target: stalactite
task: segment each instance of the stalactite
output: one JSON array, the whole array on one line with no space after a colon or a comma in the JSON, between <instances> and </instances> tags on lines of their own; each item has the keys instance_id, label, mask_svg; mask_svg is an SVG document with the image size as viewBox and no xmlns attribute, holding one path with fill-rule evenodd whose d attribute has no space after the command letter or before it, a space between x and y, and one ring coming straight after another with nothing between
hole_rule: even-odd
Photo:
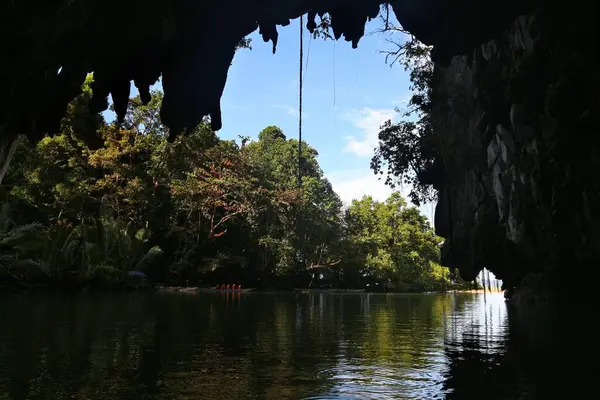
<instances>
[{"instance_id":1,"label":"stalactite","mask_svg":"<svg viewBox=\"0 0 600 400\"><path fill-rule=\"evenodd\" d=\"M136 84L144 103L149 102L149 87L162 75L164 98L160 119L176 134L189 131L208 114L215 130L221 127L219 104L236 47L241 40L259 27L265 40L271 40L275 51L278 36L277 29L303 14L309 13L307 28L312 31L316 28L314 17L328 13L335 38L342 37L356 47L364 32L366 21L377 16L382 0L290 0L277 2L258 0L201 1L183 0L174 3L166 0L92 0L87 1L35 0L28 2L0 2L0 125L8 131L37 138L57 130L68 103L79 93L86 73L94 72L96 77L90 107L98 113L108 107L107 97L112 95L118 119L122 119L127 106L131 80ZM489 0L483 3L476 0L408 0L397 3L396 16L401 24L425 44L445 48L439 51L447 55L466 51L484 41L494 29L499 30L526 7L541 0Z\"/></svg>"}]
</instances>

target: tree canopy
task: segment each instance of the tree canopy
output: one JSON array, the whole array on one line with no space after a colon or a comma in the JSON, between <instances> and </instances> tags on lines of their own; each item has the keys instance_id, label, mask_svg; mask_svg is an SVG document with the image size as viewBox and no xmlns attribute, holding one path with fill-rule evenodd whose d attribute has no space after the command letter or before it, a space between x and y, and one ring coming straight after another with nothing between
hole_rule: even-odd
<instances>
[{"instance_id":1,"label":"tree canopy","mask_svg":"<svg viewBox=\"0 0 600 400\"><path fill-rule=\"evenodd\" d=\"M47 284L68 287L121 285L130 270L143 270L152 281L182 284L215 284L221 282L243 282L246 286L269 287L303 287L328 284L343 287L363 287L368 284L395 290L441 290L451 286L448 272L439 267L439 243L424 217L396 193L383 203L367 197L345 207L320 168L317 151L307 143L301 144L303 163L298 162L298 139L290 138L277 126L269 126L259 132L255 141L243 136L237 141L219 139L205 119L188 134L168 143L169 130L159 120L162 92L155 92L145 106L139 97L131 98L124 121L109 122L87 110L94 77L88 76L81 95L70 104L59 134L20 142L4 183L2 216L0 279L8 283L23 285ZM91 145L85 138L92 132L103 141ZM298 187L298 167L303 177L302 186Z\"/></svg>"}]
</instances>

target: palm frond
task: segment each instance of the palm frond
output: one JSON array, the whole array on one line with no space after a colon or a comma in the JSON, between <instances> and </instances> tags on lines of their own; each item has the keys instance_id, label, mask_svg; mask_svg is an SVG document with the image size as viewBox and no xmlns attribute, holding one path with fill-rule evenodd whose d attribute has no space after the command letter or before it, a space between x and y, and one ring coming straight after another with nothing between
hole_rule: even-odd
<instances>
[{"instance_id":1,"label":"palm frond","mask_svg":"<svg viewBox=\"0 0 600 400\"><path fill-rule=\"evenodd\" d=\"M12 272L16 272L20 273L24 275L38 275L42 274L48 276L50 275L50 271L46 264L42 262L37 261L30 259L14 260L10 265L10 269Z\"/></svg>"},{"instance_id":2,"label":"palm frond","mask_svg":"<svg viewBox=\"0 0 600 400\"><path fill-rule=\"evenodd\" d=\"M25 225L19 226L9 230L0 236L0 247L9 248L18 246L23 244L28 241L38 239L43 232L43 226L38 223L31 223Z\"/></svg>"},{"instance_id":3,"label":"palm frond","mask_svg":"<svg viewBox=\"0 0 600 400\"><path fill-rule=\"evenodd\" d=\"M64 262L68 265L72 265L76 261L81 242L79 238L74 238L71 240L67 240L61 250L61 255Z\"/></svg>"},{"instance_id":4,"label":"palm frond","mask_svg":"<svg viewBox=\"0 0 600 400\"><path fill-rule=\"evenodd\" d=\"M163 250L158 246L155 246L148 250L148 251L138 262L135 267L135 270L142 270L146 267L154 260L159 256L163 254Z\"/></svg>"}]
</instances>

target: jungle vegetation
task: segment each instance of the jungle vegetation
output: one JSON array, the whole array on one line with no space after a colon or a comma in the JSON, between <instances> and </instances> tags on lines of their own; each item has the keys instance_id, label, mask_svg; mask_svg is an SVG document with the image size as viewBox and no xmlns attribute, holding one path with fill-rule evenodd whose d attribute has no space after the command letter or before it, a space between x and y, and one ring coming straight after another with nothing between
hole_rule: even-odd
<instances>
[{"instance_id":1,"label":"jungle vegetation","mask_svg":"<svg viewBox=\"0 0 600 400\"><path fill-rule=\"evenodd\" d=\"M124 122L109 121L89 111L93 75L89 74L81 94L70 103L59 133L33 141L21 137L14 146L10 168L0 171L0 287L47 286L65 288L121 288L127 281L127 271L143 271L151 281L179 285L206 285L237 282L247 287L296 287L333 286L347 288L377 287L398 291L435 291L468 286L439 264L441 242L424 216L396 192L383 202L367 196L344 205L319 167L317 150L303 141L301 163L298 162L298 141L275 126L266 126L254 140L244 136L235 141L219 139L207 119L185 135L178 135L172 144L167 141L170 132L160 121L161 92L153 91L151 101L145 106L139 97L131 98ZM390 185L407 184L413 189L409 196L414 205L436 199L427 177L435 169L436 147L431 125L431 93L433 69L428 49L389 21L389 14L382 12L381 31L394 46L386 54L392 63L397 61L410 72L413 96L399 123L385 123L370 167ZM317 28L316 37L332 38L327 18ZM249 39L239 44L239 48L251 48ZM299 167L303 184L298 186Z\"/></svg>"},{"instance_id":2,"label":"jungle vegetation","mask_svg":"<svg viewBox=\"0 0 600 400\"><path fill-rule=\"evenodd\" d=\"M142 270L152 282L197 285L235 282L254 287L303 287L326 284L351 288L374 284L401 291L445 290L454 286L448 270L439 265L440 243L426 219L396 192L382 203L367 196L344 205L319 167L317 150L304 142L302 148L302 186L298 187L298 141L272 125L259 132L257 141L241 136L238 141L221 140L205 121L188 134L178 136L174 143L167 143L168 130L160 123L159 110L163 93L153 91L150 103L144 106L139 98L132 98L124 123L106 122L101 114L90 115L87 104L91 96L92 74L84 85L83 93L71 102L58 134L33 142L21 139L2 184L0 218L0 284L4 286L48 286L66 288L121 287L127 280L127 271Z\"/></svg>"}]
</instances>

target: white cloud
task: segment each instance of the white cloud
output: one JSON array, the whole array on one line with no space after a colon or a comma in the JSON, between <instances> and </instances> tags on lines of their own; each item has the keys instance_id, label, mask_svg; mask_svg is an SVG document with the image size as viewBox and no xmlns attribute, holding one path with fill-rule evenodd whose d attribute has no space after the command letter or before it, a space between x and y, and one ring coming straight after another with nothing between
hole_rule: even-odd
<instances>
[{"instance_id":1,"label":"white cloud","mask_svg":"<svg viewBox=\"0 0 600 400\"><path fill-rule=\"evenodd\" d=\"M299 116L299 112L297 108L291 106L285 105L272 105L269 107L284 110L288 115L296 118ZM303 111L303 117L306 117L305 113Z\"/></svg>"},{"instance_id":2,"label":"white cloud","mask_svg":"<svg viewBox=\"0 0 600 400\"><path fill-rule=\"evenodd\" d=\"M326 174L334 189L344 203L349 204L355 199L360 199L366 195L371 195L375 201L383 201L387 199L393 191L389 186L385 185L384 180L375 175L369 169L360 169L358 170L353 170L337 171ZM405 198L409 191L403 188L400 191Z\"/></svg>"},{"instance_id":3,"label":"white cloud","mask_svg":"<svg viewBox=\"0 0 600 400\"><path fill-rule=\"evenodd\" d=\"M346 137L347 143L343 150L345 152L351 152L360 157L372 156L378 144L378 136L381 126L388 120L395 118L397 113L392 109L381 109L364 108L357 110L352 110L342 117L352 122L355 127L362 131L362 135L359 139L355 136L350 136Z\"/></svg>"},{"instance_id":4,"label":"white cloud","mask_svg":"<svg viewBox=\"0 0 600 400\"><path fill-rule=\"evenodd\" d=\"M347 170L331 172L325 174L331 183L334 190L340 197L346 206L349 206L354 199L360 199L366 195L370 195L376 201L384 201L395 191L399 191L406 200L409 206L412 205L408 197L411 188L407 186L398 187L394 190L385 184L384 178L381 180L368 169L357 169L355 170ZM433 220L435 203L427 203L420 206L419 211L428 218L433 226Z\"/></svg>"}]
</instances>

